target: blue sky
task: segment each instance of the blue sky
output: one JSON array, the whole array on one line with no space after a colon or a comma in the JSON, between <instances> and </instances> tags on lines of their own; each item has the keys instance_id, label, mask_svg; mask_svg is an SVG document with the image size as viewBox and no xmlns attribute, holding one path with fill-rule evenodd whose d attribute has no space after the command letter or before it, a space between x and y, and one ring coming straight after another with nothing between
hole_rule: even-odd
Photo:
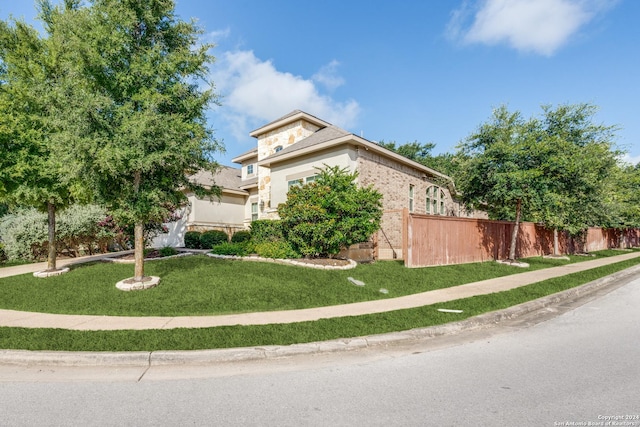
<instances>
[{"instance_id":1,"label":"blue sky","mask_svg":"<svg viewBox=\"0 0 640 427\"><path fill-rule=\"evenodd\" d=\"M204 40L217 44L212 53L217 59L210 72L223 104L209 112L210 124L226 146L226 154L217 156L222 164L233 165L230 159L254 147L256 141L248 135L251 130L298 108L373 141L435 142L435 153L455 151L455 146L491 116L492 109L503 104L527 117L541 113L541 104L591 103L600 107L595 122L619 126L617 145L628 151L627 162L640 163L640 31L636 22L640 14L640 0L471 0L428 1L418 0L325 0L321 2L303 2L287 0L176 0L176 12L182 19L196 18L205 32ZM10 14L32 22L36 13L32 0L0 1L0 18L5 19Z\"/></svg>"}]
</instances>

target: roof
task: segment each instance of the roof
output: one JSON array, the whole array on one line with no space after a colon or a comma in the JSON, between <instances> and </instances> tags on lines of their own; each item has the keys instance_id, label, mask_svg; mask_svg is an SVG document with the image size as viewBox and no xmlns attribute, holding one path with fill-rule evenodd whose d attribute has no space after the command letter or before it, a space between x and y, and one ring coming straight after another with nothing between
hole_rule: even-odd
<instances>
[{"instance_id":1,"label":"roof","mask_svg":"<svg viewBox=\"0 0 640 427\"><path fill-rule=\"evenodd\" d=\"M256 147L250 150L243 153L233 158L232 161L235 163L240 163L251 158L259 156L258 155L258 148Z\"/></svg>"},{"instance_id":2,"label":"roof","mask_svg":"<svg viewBox=\"0 0 640 427\"><path fill-rule=\"evenodd\" d=\"M270 161L286 155L293 152L304 149L345 136L351 135L350 133L342 129L332 125L329 126L317 131L308 137L266 158Z\"/></svg>"},{"instance_id":3,"label":"roof","mask_svg":"<svg viewBox=\"0 0 640 427\"><path fill-rule=\"evenodd\" d=\"M378 144L353 134L345 130L331 124L327 124L327 126L318 130L308 137L260 161L258 164L269 167L273 163L280 163L296 157L296 156L310 153L346 144L363 147L367 150L371 150L378 153L383 156L393 159L432 176L437 176L443 178L448 181L452 182L451 177L401 155Z\"/></svg>"},{"instance_id":4,"label":"roof","mask_svg":"<svg viewBox=\"0 0 640 427\"><path fill-rule=\"evenodd\" d=\"M214 175L209 171L202 170L190 177L190 180L200 185L208 187L216 185L220 187L224 190L243 191L240 187L246 185L246 182L243 182L241 178L241 170L239 169L226 166L221 166Z\"/></svg>"},{"instance_id":5,"label":"roof","mask_svg":"<svg viewBox=\"0 0 640 427\"><path fill-rule=\"evenodd\" d=\"M316 125L321 128L331 126L331 124L312 115L300 110L295 110L259 128L249 133L251 137L257 137L270 131L302 119L308 122Z\"/></svg>"}]
</instances>

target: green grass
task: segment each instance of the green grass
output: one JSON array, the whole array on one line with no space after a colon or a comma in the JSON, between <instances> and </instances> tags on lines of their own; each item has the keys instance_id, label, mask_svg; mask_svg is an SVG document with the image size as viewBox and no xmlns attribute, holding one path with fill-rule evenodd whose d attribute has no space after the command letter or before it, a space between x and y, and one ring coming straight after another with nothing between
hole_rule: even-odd
<instances>
[{"instance_id":1,"label":"green grass","mask_svg":"<svg viewBox=\"0 0 640 427\"><path fill-rule=\"evenodd\" d=\"M505 308L577 286L624 269L640 264L640 258L626 261L537 283L508 291L422 307L385 313L280 325L238 326L192 329L126 331L76 331L57 329L0 328L0 348L9 349L71 351L137 351L209 349L269 345L282 345L370 335L430 326L462 320L480 314ZM461 314L437 312L437 308L452 308L464 310Z\"/></svg>"},{"instance_id":2,"label":"green grass","mask_svg":"<svg viewBox=\"0 0 640 427\"><path fill-rule=\"evenodd\" d=\"M164 316L209 315L250 312L298 309L390 298L468 283L522 272L593 259L592 257L573 257L571 261L537 258L526 259L531 265L527 270L491 262L416 269L406 269L400 261L386 261L362 265L353 270L339 271L309 269L293 266L256 262L221 260L199 255L145 263L145 274L162 277L160 286L145 291L123 292L115 288L115 283L133 275L133 265L100 262L75 266L69 274L43 279L35 278L29 274L0 279L0 308L26 311L71 314L138 316ZM353 277L366 283L366 287L357 287L348 282L347 277ZM627 253L619 251L597 252L597 258ZM379 293L380 288L388 289L388 294Z\"/></svg>"}]
</instances>

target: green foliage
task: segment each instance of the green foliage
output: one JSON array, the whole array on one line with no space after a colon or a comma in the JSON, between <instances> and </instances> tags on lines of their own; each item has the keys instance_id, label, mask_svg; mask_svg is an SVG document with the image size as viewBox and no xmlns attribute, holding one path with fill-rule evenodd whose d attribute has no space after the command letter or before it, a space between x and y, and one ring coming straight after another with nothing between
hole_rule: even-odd
<instances>
[{"instance_id":1,"label":"green foliage","mask_svg":"<svg viewBox=\"0 0 640 427\"><path fill-rule=\"evenodd\" d=\"M260 243L256 243L251 246L252 252L256 253L258 256L266 258L283 259L291 259L300 258L300 254L289 242L283 241L265 241Z\"/></svg>"},{"instance_id":2,"label":"green foliage","mask_svg":"<svg viewBox=\"0 0 640 427\"><path fill-rule=\"evenodd\" d=\"M221 255L244 256L248 254L247 244L245 240L244 242L222 243L213 246L211 253Z\"/></svg>"},{"instance_id":3,"label":"green foliage","mask_svg":"<svg viewBox=\"0 0 640 427\"><path fill-rule=\"evenodd\" d=\"M240 243L249 241L251 238L251 232L247 230L241 230L234 233L231 238L231 242L234 243Z\"/></svg>"},{"instance_id":4,"label":"green foliage","mask_svg":"<svg viewBox=\"0 0 640 427\"><path fill-rule=\"evenodd\" d=\"M290 243L295 250L305 256L320 256L335 255L343 248L352 244L366 241L379 227L382 213L381 206L382 195L371 187L359 188L356 184L357 173L348 173L346 169L325 166L319 173L315 181L300 187L293 187L289 190L287 202L279 206L278 211L282 224L286 241Z\"/></svg>"},{"instance_id":5,"label":"green foliage","mask_svg":"<svg viewBox=\"0 0 640 427\"><path fill-rule=\"evenodd\" d=\"M378 144L407 158L421 164L438 172L442 173L451 177L455 177L458 167L458 162L453 154L447 153L438 154L434 156L430 153L435 147L435 143L420 143L416 141L397 146L394 141L388 142L380 141Z\"/></svg>"},{"instance_id":6,"label":"green foliage","mask_svg":"<svg viewBox=\"0 0 640 427\"><path fill-rule=\"evenodd\" d=\"M0 262L3 262L7 260L8 259L5 251L5 247L3 243L0 243Z\"/></svg>"},{"instance_id":7,"label":"green foliage","mask_svg":"<svg viewBox=\"0 0 640 427\"><path fill-rule=\"evenodd\" d=\"M163 257L174 256L174 255L178 254L178 252L175 248L167 246L166 246L164 247L163 247L158 250L161 256Z\"/></svg>"},{"instance_id":8,"label":"green foliage","mask_svg":"<svg viewBox=\"0 0 640 427\"><path fill-rule=\"evenodd\" d=\"M210 249L214 246L219 244L228 242L228 236L226 232L219 230L209 230L202 233L200 237L200 245L202 249Z\"/></svg>"},{"instance_id":9,"label":"green foliage","mask_svg":"<svg viewBox=\"0 0 640 427\"><path fill-rule=\"evenodd\" d=\"M74 205L61 212L58 219L58 232L56 236L56 246L58 251L74 255L83 252L91 254L96 251L106 251L109 242L116 238L116 234L112 229L101 226L106 216L105 210L99 206L91 205L80 206ZM47 255L48 247L48 236L47 215L34 209L26 209L7 215L0 220L0 234L6 247L8 259L41 259Z\"/></svg>"},{"instance_id":10,"label":"green foliage","mask_svg":"<svg viewBox=\"0 0 640 427\"><path fill-rule=\"evenodd\" d=\"M191 249L202 249L200 237L202 233L201 233L197 231L187 231L184 238L185 247Z\"/></svg>"},{"instance_id":11,"label":"green foliage","mask_svg":"<svg viewBox=\"0 0 640 427\"><path fill-rule=\"evenodd\" d=\"M284 239L283 225L281 220L257 220L252 222L250 226L251 240L256 243L274 241L279 241Z\"/></svg>"},{"instance_id":12,"label":"green foliage","mask_svg":"<svg viewBox=\"0 0 640 427\"><path fill-rule=\"evenodd\" d=\"M48 34L62 46L59 64L61 77L49 98L51 125L59 130L53 137L58 147L65 147L57 153L67 164L68 175L82 180L100 202L106 205L118 223L135 226L134 248L140 252L144 246L143 228L145 224L161 223L174 211L188 202L184 190L195 192L198 196L220 195L220 187L206 188L194 183L188 176L202 170L215 172L218 166L211 156L223 147L214 139L212 129L207 126L206 110L217 101L211 82L204 82L210 64L214 58L207 52L213 46L199 42L202 31L193 21L185 22L175 15L175 2L159 0L142 1L96 0L90 2L68 2L54 7L47 1L42 14ZM134 277L139 281L144 277L143 264L136 261Z\"/></svg>"}]
</instances>

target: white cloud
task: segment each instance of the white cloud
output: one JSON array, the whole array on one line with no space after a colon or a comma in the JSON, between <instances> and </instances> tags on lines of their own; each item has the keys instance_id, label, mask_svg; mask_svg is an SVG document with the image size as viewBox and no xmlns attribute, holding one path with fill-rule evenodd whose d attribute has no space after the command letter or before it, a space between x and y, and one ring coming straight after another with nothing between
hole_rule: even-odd
<instances>
[{"instance_id":1,"label":"white cloud","mask_svg":"<svg viewBox=\"0 0 640 427\"><path fill-rule=\"evenodd\" d=\"M604 9L611 6L616 1L590 0L483 0L473 6L466 0L460 8L453 11L447 30L448 35L452 38L467 44L480 43L491 45L505 43L519 51L532 52L549 56L565 45L574 34ZM471 16L473 21L469 26L468 21Z\"/></svg>"},{"instance_id":2,"label":"white cloud","mask_svg":"<svg viewBox=\"0 0 640 427\"><path fill-rule=\"evenodd\" d=\"M252 51L223 52L216 63L212 77L222 98L222 107L217 110L224 118L227 125L237 139L245 139L249 131L296 109L303 110L338 126L349 127L354 124L360 109L358 103L354 100L340 102L320 93L312 80L277 70L272 61L263 61L256 57ZM315 75L333 75L335 83L339 78L333 69L334 74L321 71ZM334 67L331 62L328 68Z\"/></svg>"},{"instance_id":3,"label":"white cloud","mask_svg":"<svg viewBox=\"0 0 640 427\"><path fill-rule=\"evenodd\" d=\"M627 153L622 156L622 159L621 159L623 163L627 163L633 165L635 165L640 164L640 154L635 156L632 156Z\"/></svg>"},{"instance_id":4,"label":"white cloud","mask_svg":"<svg viewBox=\"0 0 640 427\"><path fill-rule=\"evenodd\" d=\"M345 83L345 79L338 75L337 70L339 65L339 61L333 60L328 64L322 67L317 73L312 76L312 79L317 82L324 85L328 90L333 90Z\"/></svg>"}]
</instances>

